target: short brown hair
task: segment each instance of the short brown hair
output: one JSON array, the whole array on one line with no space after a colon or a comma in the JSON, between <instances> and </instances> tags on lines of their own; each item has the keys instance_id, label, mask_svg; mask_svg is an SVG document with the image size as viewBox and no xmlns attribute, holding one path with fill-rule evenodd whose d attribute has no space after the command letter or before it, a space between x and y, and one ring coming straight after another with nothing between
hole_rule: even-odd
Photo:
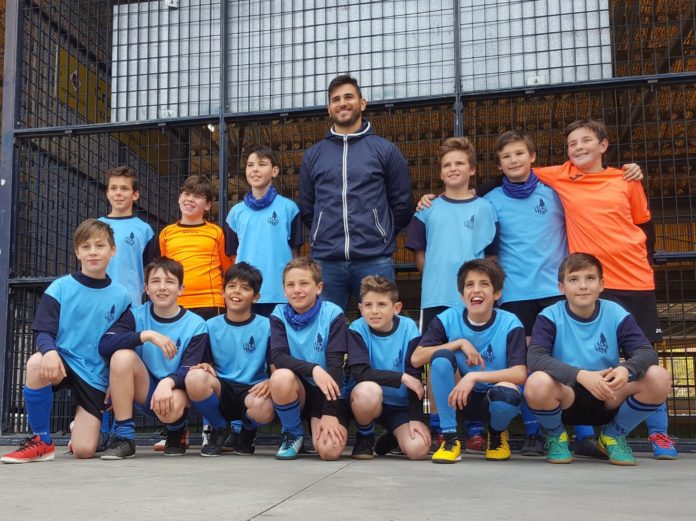
<instances>
[{"instance_id":1,"label":"short brown hair","mask_svg":"<svg viewBox=\"0 0 696 521\"><path fill-rule=\"evenodd\" d=\"M245 152L245 158L244 165L248 162L249 158L253 153L260 157L268 159L273 167L279 166L278 160L276 155L272 149L268 146L260 144L256 144L249 147Z\"/></svg>"},{"instance_id":2,"label":"short brown hair","mask_svg":"<svg viewBox=\"0 0 696 521\"><path fill-rule=\"evenodd\" d=\"M574 272L593 267L597 269L598 274L601 280L603 277L603 269L601 263L598 258L593 255L586 253L579 252L577 253L572 253L565 258L560 265L558 271L558 279L559 283L564 283L565 275Z\"/></svg>"},{"instance_id":3,"label":"short brown hair","mask_svg":"<svg viewBox=\"0 0 696 521\"><path fill-rule=\"evenodd\" d=\"M145 283L148 283L150 274L157 269L161 269L166 273L168 273L176 277L179 282L179 285L182 285L184 280L184 268L179 262L165 256L162 256L155 259L144 268L144 275Z\"/></svg>"},{"instance_id":4,"label":"short brown hair","mask_svg":"<svg viewBox=\"0 0 696 521\"><path fill-rule=\"evenodd\" d=\"M447 154L453 151L462 151L467 157L470 168L476 168L476 159L475 148L468 138L464 137L450 137L445 140L439 148L438 157L439 164L441 164L443 157Z\"/></svg>"},{"instance_id":5,"label":"short brown hair","mask_svg":"<svg viewBox=\"0 0 696 521\"><path fill-rule=\"evenodd\" d=\"M87 219L80 224L75 231L74 236L74 245L76 249L82 244L95 237L102 237L106 239L111 247L115 247L115 242L113 230L109 224L96 219Z\"/></svg>"},{"instance_id":6,"label":"short brown hair","mask_svg":"<svg viewBox=\"0 0 696 521\"><path fill-rule=\"evenodd\" d=\"M308 257L297 257L288 262L285 267L282 274L282 279L284 284L286 275L291 269L301 269L309 271L312 273L312 277L315 283L319 283L322 282L322 273L321 266L314 260Z\"/></svg>"},{"instance_id":7,"label":"short brown hair","mask_svg":"<svg viewBox=\"0 0 696 521\"><path fill-rule=\"evenodd\" d=\"M122 165L109 169L106 173L107 189L108 191L108 186L112 177L122 177L130 179L131 181L132 188L134 192L139 192L138 180L137 179L137 174L134 168L128 165Z\"/></svg>"},{"instance_id":8,"label":"short brown hair","mask_svg":"<svg viewBox=\"0 0 696 521\"><path fill-rule=\"evenodd\" d=\"M180 189L180 193L186 192L195 195L204 196L208 202L212 202L214 199L214 192L211 179L204 175L191 175L185 179Z\"/></svg>"},{"instance_id":9,"label":"short brown hair","mask_svg":"<svg viewBox=\"0 0 696 521\"><path fill-rule=\"evenodd\" d=\"M590 119L581 119L573 122L566 126L564 130L564 138L566 141L570 133L581 128L585 128L591 131L597 138L600 142L605 139L608 139L608 131L606 126L602 121Z\"/></svg>"},{"instance_id":10,"label":"short brown hair","mask_svg":"<svg viewBox=\"0 0 696 521\"><path fill-rule=\"evenodd\" d=\"M459 293L463 295L467 275L474 270L488 275L495 292L502 290L505 276L504 271L497 261L489 258L483 259L475 259L465 262L459 269L457 275L457 285Z\"/></svg>"},{"instance_id":11,"label":"short brown hair","mask_svg":"<svg viewBox=\"0 0 696 521\"><path fill-rule=\"evenodd\" d=\"M344 74L336 77L329 83L327 90L327 94L330 102L331 95L334 90L339 87L345 85L352 85L356 90L359 98L362 99L362 94L357 79L352 76L348 74Z\"/></svg>"},{"instance_id":12,"label":"short brown hair","mask_svg":"<svg viewBox=\"0 0 696 521\"><path fill-rule=\"evenodd\" d=\"M368 292L373 292L381 294L386 294L392 303L398 302L399 295L398 294L398 288L394 282L384 277L376 275L369 275L362 279L360 287L360 299L362 300Z\"/></svg>"},{"instance_id":13,"label":"short brown hair","mask_svg":"<svg viewBox=\"0 0 696 521\"><path fill-rule=\"evenodd\" d=\"M511 130L512 131L507 131L501 134L497 139L494 146L496 163L500 166L500 153L504 147L511 143L524 142L530 154L536 152L535 143L528 134L522 132Z\"/></svg>"}]
</instances>

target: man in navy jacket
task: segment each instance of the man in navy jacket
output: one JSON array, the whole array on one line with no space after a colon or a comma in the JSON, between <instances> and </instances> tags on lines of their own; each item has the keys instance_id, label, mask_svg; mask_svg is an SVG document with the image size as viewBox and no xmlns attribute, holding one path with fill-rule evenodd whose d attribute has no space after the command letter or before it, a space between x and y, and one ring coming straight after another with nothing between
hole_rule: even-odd
<instances>
[{"instance_id":1,"label":"man in navy jacket","mask_svg":"<svg viewBox=\"0 0 696 521\"><path fill-rule=\"evenodd\" d=\"M341 75L332 80L328 88L328 112L334 124L324 138L306 151L300 169L300 208L302 220L310 230L310 254L322 267L324 283L323 297L347 310L351 292L358 300L360 282L366 275L381 275L393 281L395 277L391 256L395 249L395 237L400 230L407 226L413 213L412 189L406 160L394 144L376 135L369 122L361 118L368 102L362 96L356 79L348 75Z\"/></svg>"}]
</instances>

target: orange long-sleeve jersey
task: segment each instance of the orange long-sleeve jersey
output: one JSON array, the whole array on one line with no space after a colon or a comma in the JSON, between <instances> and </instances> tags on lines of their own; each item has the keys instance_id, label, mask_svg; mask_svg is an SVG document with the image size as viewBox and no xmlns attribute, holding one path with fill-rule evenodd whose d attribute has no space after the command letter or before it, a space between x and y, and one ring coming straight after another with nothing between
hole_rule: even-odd
<instances>
[{"instance_id":1,"label":"orange long-sleeve jersey","mask_svg":"<svg viewBox=\"0 0 696 521\"><path fill-rule=\"evenodd\" d=\"M623 171L610 167L598 173L584 173L569 161L559 166L534 168L535 173L541 181L550 186L558 193L565 209L567 234L570 252L583 252L595 255L602 263L606 288L624 290L651 290L655 288L652 268L648 260L645 233L637 226L651 220L646 198L641 183L623 181Z\"/></svg>"},{"instance_id":2,"label":"orange long-sleeve jersey","mask_svg":"<svg viewBox=\"0 0 696 521\"><path fill-rule=\"evenodd\" d=\"M178 222L165 227L160 233L159 240L161 254L177 261L184 267L184 291L178 300L178 304L187 308L220 307L225 307L222 293L223 287L223 273L234 263L225 253L225 242L223 230L218 226L207 221L199 225L185 225Z\"/></svg>"}]
</instances>

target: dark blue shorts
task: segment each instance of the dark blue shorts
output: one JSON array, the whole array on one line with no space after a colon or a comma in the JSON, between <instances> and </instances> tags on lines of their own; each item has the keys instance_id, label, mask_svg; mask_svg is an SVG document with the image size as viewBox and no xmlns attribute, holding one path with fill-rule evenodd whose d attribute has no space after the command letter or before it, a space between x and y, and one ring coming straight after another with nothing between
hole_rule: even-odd
<instances>
[{"instance_id":1,"label":"dark blue shorts","mask_svg":"<svg viewBox=\"0 0 696 521\"><path fill-rule=\"evenodd\" d=\"M408 423L410 420L408 407L401 407L389 405L383 403L382 407L382 411L379 417L375 421L375 422L391 432L402 425Z\"/></svg>"}]
</instances>

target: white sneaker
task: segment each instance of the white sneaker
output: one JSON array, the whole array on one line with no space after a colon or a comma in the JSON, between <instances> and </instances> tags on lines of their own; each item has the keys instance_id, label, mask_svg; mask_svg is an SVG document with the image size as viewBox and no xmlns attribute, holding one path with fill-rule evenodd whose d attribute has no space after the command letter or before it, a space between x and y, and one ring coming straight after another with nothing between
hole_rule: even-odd
<instances>
[{"instance_id":1,"label":"white sneaker","mask_svg":"<svg viewBox=\"0 0 696 521\"><path fill-rule=\"evenodd\" d=\"M212 427L208 424L206 425L205 425L202 431L202 437L201 448L202 448L208 445L210 436L212 432Z\"/></svg>"}]
</instances>

